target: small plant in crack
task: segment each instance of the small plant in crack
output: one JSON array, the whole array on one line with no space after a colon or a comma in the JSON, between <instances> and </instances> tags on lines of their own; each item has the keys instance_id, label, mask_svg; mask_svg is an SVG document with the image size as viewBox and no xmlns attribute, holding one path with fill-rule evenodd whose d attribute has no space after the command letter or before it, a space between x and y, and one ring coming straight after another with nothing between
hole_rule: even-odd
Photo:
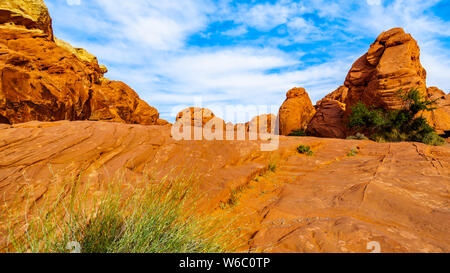
<instances>
[{"instance_id":1,"label":"small plant in crack","mask_svg":"<svg viewBox=\"0 0 450 273\"><path fill-rule=\"evenodd\" d=\"M311 147L306 145L301 145L297 147L297 151L301 154L303 154L309 156L313 156L314 153L313 152L311 149Z\"/></svg>"},{"instance_id":2,"label":"small plant in crack","mask_svg":"<svg viewBox=\"0 0 450 273\"><path fill-rule=\"evenodd\" d=\"M352 150L348 152L347 157L353 157L358 155L360 149L358 148L360 147L355 147L357 148L350 149Z\"/></svg>"}]
</instances>

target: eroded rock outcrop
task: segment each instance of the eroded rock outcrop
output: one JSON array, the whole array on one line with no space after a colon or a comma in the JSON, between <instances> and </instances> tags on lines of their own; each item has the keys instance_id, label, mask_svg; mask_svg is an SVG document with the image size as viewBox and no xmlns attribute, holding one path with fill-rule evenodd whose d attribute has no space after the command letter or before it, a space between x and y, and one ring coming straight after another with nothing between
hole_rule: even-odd
<instances>
[{"instance_id":1,"label":"eroded rock outcrop","mask_svg":"<svg viewBox=\"0 0 450 273\"><path fill-rule=\"evenodd\" d=\"M428 90L428 98L431 100L436 102L434 106L436 109L431 112L424 112L423 115L429 122L437 131L438 133L442 134L446 131L450 131L450 94L446 95L443 91L436 87L429 87Z\"/></svg>"},{"instance_id":2,"label":"eroded rock outcrop","mask_svg":"<svg viewBox=\"0 0 450 273\"><path fill-rule=\"evenodd\" d=\"M326 98L317 103L317 111L308 126L306 131L308 135L332 138L345 138L347 129L344 124L346 108L344 104L336 100Z\"/></svg>"},{"instance_id":3,"label":"eroded rock outcrop","mask_svg":"<svg viewBox=\"0 0 450 273\"><path fill-rule=\"evenodd\" d=\"M307 93L304 88L294 88L287 92L285 101L280 108L278 116L279 120L279 131L280 135L288 135L296 130L306 129L308 124L315 113L315 109Z\"/></svg>"},{"instance_id":4,"label":"eroded rock outcrop","mask_svg":"<svg viewBox=\"0 0 450 273\"><path fill-rule=\"evenodd\" d=\"M382 33L370 47L369 51L355 62L348 74L344 84L349 90L345 102L347 106L351 106L360 101L366 104L387 109L400 109L402 106L402 101L397 92L400 90L408 91L412 88L416 88L420 90L423 95L427 95L426 80L426 72L420 62L420 50L417 43L410 34L405 33L403 29L399 28L395 28L383 33Z\"/></svg>"},{"instance_id":5,"label":"eroded rock outcrop","mask_svg":"<svg viewBox=\"0 0 450 273\"><path fill-rule=\"evenodd\" d=\"M75 48L66 43L59 40L54 41L51 30L51 21L43 1L14 1L0 2L1 17L6 27L0 27L0 123L13 124L36 120L41 121L72 120L103 120L150 125L157 124L159 117L158 111L139 98L135 91L122 82L109 81L102 76L107 72L105 67L99 65L96 57L84 50ZM23 28L15 26L22 23ZM16 18L27 18L27 20L20 20ZM5 18L5 14L12 15Z\"/></svg>"},{"instance_id":6,"label":"eroded rock outcrop","mask_svg":"<svg viewBox=\"0 0 450 273\"><path fill-rule=\"evenodd\" d=\"M194 140L209 139L207 140L220 139L225 139L227 127L224 120L216 116L210 109L197 107L190 107L179 112L176 117L176 120L172 128L172 135L175 139ZM229 128L231 132L233 127Z\"/></svg>"},{"instance_id":7,"label":"eroded rock outcrop","mask_svg":"<svg viewBox=\"0 0 450 273\"><path fill-rule=\"evenodd\" d=\"M184 125L197 127L201 127L205 126L208 122L216 118L215 114L209 109L205 108L195 107L189 107L179 112L176 117L176 122L182 122Z\"/></svg>"},{"instance_id":8,"label":"eroded rock outcrop","mask_svg":"<svg viewBox=\"0 0 450 273\"><path fill-rule=\"evenodd\" d=\"M420 50L416 41L401 28L394 28L381 34L371 46L367 53L362 56L354 63L347 76L344 85L324 98L327 102L320 101L316 106L318 114L311 121L308 131L316 136L327 137L335 137L339 135L344 137L350 133L346 128L347 118L353 106L359 102L372 106L389 110L400 109L404 106L398 91L402 90L406 92L413 88L418 89L423 96L431 99L438 97L437 105L438 109L431 113L424 114L433 126L439 131L450 130L450 125L444 93L433 88L426 88L426 72L420 62ZM335 130L325 130L326 127L339 128L338 135ZM340 109L346 109L343 117Z\"/></svg>"},{"instance_id":9,"label":"eroded rock outcrop","mask_svg":"<svg viewBox=\"0 0 450 273\"><path fill-rule=\"evenodd\" d=\"M53 38L52 21L47 8L45 5L43 0L2 0L0 3L0 25L8 27L15 27L24 28L32 30L39 30Z\"/></svg>"}]
</instances>

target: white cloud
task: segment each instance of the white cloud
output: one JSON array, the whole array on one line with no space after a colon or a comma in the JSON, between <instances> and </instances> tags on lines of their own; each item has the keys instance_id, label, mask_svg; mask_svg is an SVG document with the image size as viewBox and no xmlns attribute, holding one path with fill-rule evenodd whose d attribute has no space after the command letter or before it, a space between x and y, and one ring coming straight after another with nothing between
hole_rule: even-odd
<instances>
[{"instance_id":1,"label":"white cloud","mask_svg":"<svg viewBox=\"0 0 450 273\"><path fill-rule=\"evenodd\" d=\"M366 0L367 4L372 6L374 5L378 5L378 6L382 4L382 1L380 0Z\"/></svg>"},{"instance_id":2,"label":"white cloud","mask_svg":"<svg viewBox=\"0 0 450 273\"><path fill-rule=\"evenodd\" d=\"M81 5L82 1L80 0L66 0L67 4L72 6L73 5Z\"/></svg>"},{"instance_id":3,"label":"white cloud","mask_svg":"<svg viewBox=\"0 0 450 273\"><path fill-rule=\"evenodd\" d=\"M101 9L105 12L108 19L111 23L112 36L119 38L125 39L148 46L149 49L160 50L175 50L181 48L184 44L186 38L190 35L206 27L208 24L207 12L211 10L212 6L208 1L196 0L189 0L179 1L173 0L157 1L135 0L131 1L115 0L96 0Z\"/></svg>"},{"instance_id":4,"label":"white cloud","mask_svg":"<svg viewBox=\"0 0 450 273\"><path fill-rule=\"evenodd\" d=\"M236 8L230 8L226 9L221 12L221 20L232 20L237 23L241 23L261 31L268 31L278 26L286 23L291 16L301 14L306 10L302 4L291 1L280 1L273 4L268 3L260 4L238 4Z\"/></svg>"},{"instance_id":5,"label":"white cloud","mask_svg":"<svg viewBox=\"0 0 450 273\"><path fill-rule=\"evenodd\" d=\"M248 33L248 30L246 26L245 25L241 25L223 32L222 31L222 35L229 36L240 36L245 34Z\"/></svg>"}]
</instances>

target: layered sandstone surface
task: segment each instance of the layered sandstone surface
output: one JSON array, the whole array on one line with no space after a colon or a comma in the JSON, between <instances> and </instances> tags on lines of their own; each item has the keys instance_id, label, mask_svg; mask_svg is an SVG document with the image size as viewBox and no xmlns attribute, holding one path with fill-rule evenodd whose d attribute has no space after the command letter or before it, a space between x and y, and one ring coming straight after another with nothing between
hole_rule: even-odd
<instances>
[{"instance_id":1,"label":"layered sandstone surface","mask_svg":"<svg viewBox=\"0 0 450 273\"><path fill-rule=\"evenodd\" d=\"M450 252L450 146L434 147L416 143L381 144L365 141L330 139L281 137L279 149L273 152L262 152L257 141L176 141L170 138L170 127L133 125L117 123L81 121L61 121L51 123L36 122L0 126L0 193L2 197L1 238L3 244L7 238L6 227L9 215L20 212L19 206L57 197L57 184L63 180L67 183L66 193L76 186L88 184L94 186L111 182L114 174L120 173L127 185L135 185L135 179L149 173L156 178L188 171L196 174L201 182L201 189L207 196L202 200L207 204L204 212L228 212L242 216L240 226L248 240L245 250L273 252L369 252L366 245L373 240L380 243L382 252ZM297 153L296 149L299 144L311 146L315 156L309 157ZM220 206L233 196L239 200L234 207ZM351 157L347 156L350 150L358 150L358 155ZM31 187L34 191L31 196L24 190ZM267 170L269 164L276 167L272 172ZM81 176L80 180L71 178Z\"/></svg>"}]
</instances>

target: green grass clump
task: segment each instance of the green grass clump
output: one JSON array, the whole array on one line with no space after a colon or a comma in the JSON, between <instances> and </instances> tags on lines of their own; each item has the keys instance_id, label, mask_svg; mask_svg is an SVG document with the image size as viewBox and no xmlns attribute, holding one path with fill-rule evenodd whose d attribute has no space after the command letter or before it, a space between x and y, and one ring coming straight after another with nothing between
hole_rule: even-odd
<instances>
[{"instance_id":1,"label":"green grass clump","mask_svg":"<svg viewBox=\"0 0 450 273\"><path fill-rule=\"evenodd\" d=\"M19 235L14 227L10 228L9 251L21 253L64 253L70 251L66 248L72 241L80 245L82 253L199 253L236 252L238 237L229 222L225 223L223 219L198 214L198 193L193 184L192 178L180 177L175 179L165 179L161 181L146 181L142 187L128 192L123 190L122 183L112 186L100 197L94 200L90 198L84 198L75 190L69 200L63 199L58 200L57 206L45 207L41 208L42 213L32 219L26 220L27 226L24 234Z\"/></svg>"},{"instance_id":2,"label":"green grass clump","mask_svg":"<svg viewBox=\"0 0 450 273\"><path fill-rule=\"evenodd\" d=\"M288 135L289 136L295 136L299 137L303 136L307 136L306 132L304 131L306 130L300 129L299 130L295 130Z\"/></svg>"},{"instance_id":3,"label":"green grass clump","mask_svg":"<svg viewBox=\"0 0 450 273\"><path fill-rule=\"evenodd\" d=\"M426 111L432 111L436 108L431 107L436 101L430 101L423 97L417 89L413 89L405 93L401 90L398 93L403 102L403 108L399 110L387 110L380 108L369 107L361 102L352 107L352 112L349 118L349 127L361 134L364 133L371 139L378 142L389 142L412 141L420 142L431 145L443 145L445 142L428 123L426 119L420 114Z\"/></svg>"},{"instance_id":4,"label":"green grass clump","mask_svg":"<svg viewBox=\"0 0 450 273\"><path fill-rule=\"evenodd\" d=\"M297 147L297 151L301 154L303 154L309 156L313 156L314 153L313 152L311 149L311 147L306 145L301 145Z\"/></svg>"},{"instance_id":5,"label":"green grass clump","mask_svg":"<svg viewBox=\"0 0 450 273\"><path fill-rule=\"evenodd\" d=\"M359 150L358 148L354 148L352 149L351 149L347 155L347 157L353 157L358 155L359 151Z\"/></svg>"}]
</instances>

